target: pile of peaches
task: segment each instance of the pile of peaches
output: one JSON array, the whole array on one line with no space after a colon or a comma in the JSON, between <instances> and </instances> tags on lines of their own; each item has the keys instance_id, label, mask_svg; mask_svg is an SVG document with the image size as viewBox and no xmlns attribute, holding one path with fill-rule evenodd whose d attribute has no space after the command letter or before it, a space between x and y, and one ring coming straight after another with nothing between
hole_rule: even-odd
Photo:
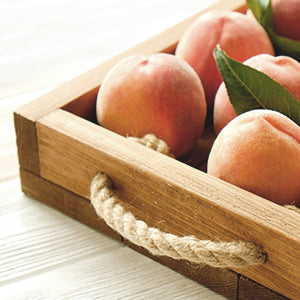
<instances>
[{"instance_id":1,"label":"pile of peaches","mask_svg":"<svg viewBox=\"0 0 300 300\"><path fill-rule=\"evenodd\" d=\"M231 58L258 70L266 74L284 87L300 102L300 63L295 59L286 55L276 55L273 45L267 33L250 12L245 14L232 11L211 11L202 15L185 32L179 41L174 54L158 53L150 56L136 55L122 59L108 72L102 83L98 93L96 106L97 118L100 125L122 135L142 137L150 132L166 142L175 158L179 158L191 151L204 132L207 116L211 114L216 137L207 160L207 173L247 190L281 205L288 204L300 206L300 126L285 115L277 111L269 109L253 109L238 115L230 101L224 82L212 53L217 45ZM300 0L273 0L274 29L279 35L300 41Z\"/></svg>"}]
</instances>

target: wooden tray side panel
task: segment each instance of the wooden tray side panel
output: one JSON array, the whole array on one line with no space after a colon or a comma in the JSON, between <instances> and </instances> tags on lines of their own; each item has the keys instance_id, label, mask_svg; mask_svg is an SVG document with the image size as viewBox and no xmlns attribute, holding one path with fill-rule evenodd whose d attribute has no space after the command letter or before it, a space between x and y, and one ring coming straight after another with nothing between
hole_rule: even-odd
<instances>
[{"instance_id":1,"label":"wooden tray side panel","mask_svg":"<svg viewBox=\"0 0 300 300\"><path fill-rule=\"evenodd\" d=\"M77 117L63 110L57 110L40 120L37 125L41 172L42 177L65 188L74 192L84 198L89 199L89 188L92 177L99 171L104 171L113 179L117 193L121 196L122 204L139 218L146 221L150 226L156 226L165 231L180 235L192 234L202 239L211 239L232 240L241 239L254 242L259 245L263 245L269 256L268 263L263 266L237 270L238 272L286 296L293 297L299 296L300 282L300 248L299 215L273 203L211 177L193 168L141 146L92 123Z\"/></svg>"},{"instance_id":2,"label":"wooden tray side panel","mask_svg":"<svg viewBox=\"0 0 300 300\"><path fill-rule=\"evenodd\" d=\"M238 284L238 295L237 299L246 300L258 300L256 299L263 300L287 300L290 298L287 298L271 290L264 287L264 286L260 285L253 281L243 276L240 276Z\"/></svg>"},{"instance_id":3,"label":"wooden tray side panel","mask_svg":"<svg viewBox=\"0 0 300 300\"><path fill-rule=\"evenodd\" d=\"M23 115L19 114L15 112L14 115L14 123L16 135L16 140L18 152L19 165L23 168L35 174L39 174L39 158L37 144L36 130L35 125L35 121L30 120L30 119Z\"/></svg>"},{"instance_id":4,"label":"wooden tray side panel","mask_svg":"<svg viewBox=\"0 0 300 300\"><path fill-rule=\"evenodd\" d=\"M89 201L74 194L42 178L23 169L20 169L21 180L24 193L59 211L108 236L113 238L139 252L162 264L203 285L232 300L241 299L267 299L285 300L286 298L228 269L223 269L213 268L206 265L196 265L186 261L179 261L166 257L156 257L152 255L144 249L136 246L125 240L118 234L110 229L95 213L94 209Z\"/></svg>"},{"instance_id":5,"label":"wooden tray side panel","mask_svg":"<svg viewBox=\"0 0 300 300\"><path fill-rule=\"evenodd\" d=\"M109 236L121 242L123 240L121 236L107 226L105 222L96 215L95 211L90 202L85 199L46 180L28 171L21 168L20 171L20 176L23 192L29 196L39 200L40 201L72 218L77 220L84 224Z\"/></svg>"},{"instance_id":6,"label":"wooden tray side panel","mask_svg":"<svg viewBox=\"0 0 300 300\"><path fill-rule=\"evenodd\" d=\"M141 248L124 241L122 237L107 226L105 222L97 216L92 206L89 201L70 192L42 178L23 169L20 170L22 186L24 193L59 211L108 236L113 238L139 252L171 268L187 277L192 279L200 283L233 300L236 300L237 292L238 274L232 271L225 269L217 269L206 266L201 266L193 265L185 261L179 261L166 257L154 257L145 250Z\"/></svg>"}]
</instances>

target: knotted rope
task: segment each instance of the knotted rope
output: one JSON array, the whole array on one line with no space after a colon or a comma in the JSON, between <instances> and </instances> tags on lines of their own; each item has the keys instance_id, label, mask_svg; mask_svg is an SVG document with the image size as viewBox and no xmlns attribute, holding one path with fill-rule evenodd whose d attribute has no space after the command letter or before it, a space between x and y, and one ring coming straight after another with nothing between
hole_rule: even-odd
<instances>
[{"instance_id":1,"label":"knotted rope","mask_svg":"<svg viewBox=\"0 0 300 300\"><path fill-rule=\"evenodd\" d=\"M300 208L297 207L293 205L284 205L284 207L290 210L294 211L298 213L300 213Z\"/></svg>"},{"instance_id":2,"label":"knotted rope","mask_svg":"<svg viewBox=\"0 0 300 300\"><path fill-rule=\"evenodd\" d=\"M102 173L98 173L93 179L91 183L91 202L98 216L104 219L108 226L117 232L126 239L135 244L143 247L155 256L167 256L179 260L187 260L199 264L207 264L214 267L228 268L240 268L250 266L263 264L267 259L267 255L262 248L250 242L241 241L225 242L216 242L208 240L200 240L193 236L186 236L180 237L173 234L163 232L156 228L150 227L143 221L136 219L131 212L125 211L113 191L112 182L108 176ZM172 156L166 143L150 134L142 138L128 137L128 138L157 151Z\"/></svg>"},{"instance_id":3,"label":"knotted rope","mask_svg":"<svg viewBox=\"0 0 300 300\"><path fill-rule=\"evenodd\" d=\"M239 241L229 242L216 242L208 240L200 240L193 236L186 236L180 237L173 234L163 232L156 228L150 227L143 221L136 219L131 212L127 212L120 204L112 188L112 183L108 176L103 173L98 173L93 179L91 185L91 202L94 207L97 214L104 219L108 226L116 231L126 239L135 244L143 247L154 255L161 256L167 256L179 260L184 259L199 264L204 263L214 267L228 268L238 268L262 264L266 261L267 257L266 253L258 246L250 242Z\"/></svg>"},{"instance_id":4,"label":"knotted rope","mask_svg":"<svg viewBox=\"0 0 300 300\"><path fill-rule=\"evenodd\" d=\"M162 140L157 138L154 134L148 134L141 138L130 136L127 137L127 139L134 141L147 147L148 148L152 149L161 153L170 156L174 156L169 152L169 148L166 142Z\"/></svg>"}]
</instances>

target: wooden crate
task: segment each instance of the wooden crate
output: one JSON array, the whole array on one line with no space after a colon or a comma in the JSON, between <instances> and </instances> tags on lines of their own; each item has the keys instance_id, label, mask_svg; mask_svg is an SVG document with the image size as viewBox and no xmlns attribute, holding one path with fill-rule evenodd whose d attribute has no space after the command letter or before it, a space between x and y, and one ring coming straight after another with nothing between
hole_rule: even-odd
<instances>
[{"instance_id":1,"label":"wooden crate","mask_svg":"<svg viewBox=\"0 0 300 300\"><path fill-rule=\"evenodd\" d=\"M228 0L217 3L169 29L109 60L65 84L21 107L14 112L22 189L27 194L100 231L118 240L189 277L232 299L300 299L300 247L299 214L208 175L203 171L209 150L215 137L208 124L206 133L196 146L196 150L179 161L149 149L101 127L95 123L95 104L97 92L105 74L120 59L131 54L150 54L158 52L173 53L179 39L187 27L202 13L211 9L245 11L246 6L243 0ZM250 241L263 247L268 255L268 260L264 265L235 269L223 269L206 266L199 266L183 260L178 261L167 257L154 257L145 250L128 242L107 226L105 222L97 217L89 200L90 184L93 177L99 171L105 172L114 182L115 190L122 205L139 219L146 221L149 226L157 226L160 230L181 236L193 235L200 239L205 239L229 241L240 240Z\"/></svg>"}]
</instances>

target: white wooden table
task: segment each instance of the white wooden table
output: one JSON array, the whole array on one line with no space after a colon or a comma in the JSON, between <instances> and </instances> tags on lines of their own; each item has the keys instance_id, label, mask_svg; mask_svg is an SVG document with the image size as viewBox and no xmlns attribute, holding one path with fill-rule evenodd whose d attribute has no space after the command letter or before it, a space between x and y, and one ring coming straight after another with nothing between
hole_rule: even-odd
<instances>
[{"instance_id":1,"label":"white wooden table","mask_svg":"<svg viewBox=\"0 0 300 300\"><path fill-rule=\"evenodd\" d=\"M24 195L20 188L16 147L12 111L20 105L33 99L65 81L70 79L122 51L195 13L214 1L187 0L183 1L169 0L111 0L107 1L99 0L0 0L0 6L0 191L0 299L223 299L225 298L109 238Z\"/></svg>"}]
</instances>

